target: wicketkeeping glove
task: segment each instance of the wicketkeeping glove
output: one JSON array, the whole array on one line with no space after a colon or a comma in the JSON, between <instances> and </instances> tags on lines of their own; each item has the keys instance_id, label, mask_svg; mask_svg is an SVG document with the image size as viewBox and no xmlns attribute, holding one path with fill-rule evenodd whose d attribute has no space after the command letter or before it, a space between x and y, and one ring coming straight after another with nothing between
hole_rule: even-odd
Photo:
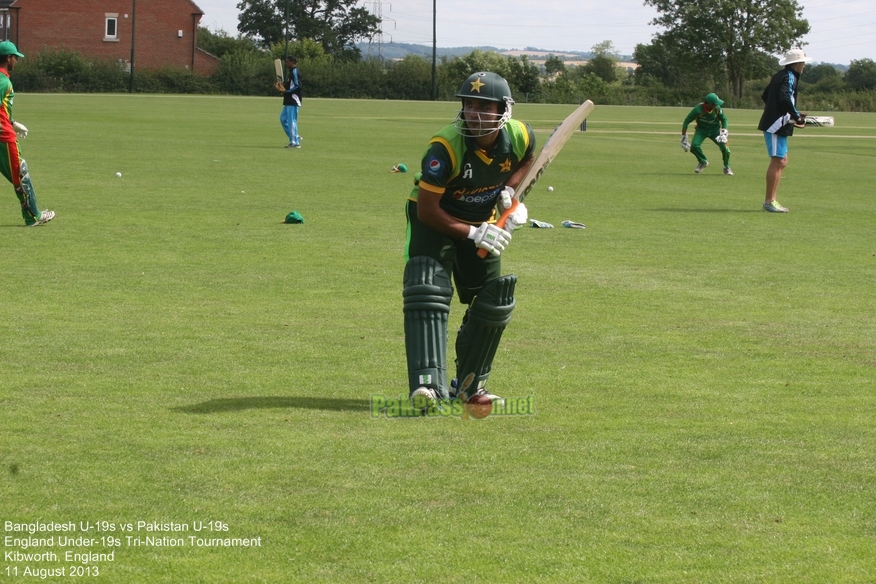
<instances>
[{"instance_id":1,"label":"wicketkeeping glove","mask_svg":"<svg viewBox=\"0 0 876 584\"><path fill-rule=\"evenodd\" d=\"M517 207L508 217L505 224L504 229L510 233L518 229L523 226L528 224L528 211L524 203L519 203Z\"/></svg>"},{"instance_id":2,"label":"wicketkeeping glove","mask_svg":"<svg viewBox=\"0 0 876 584\"><path fill-rule=\"evenodd\" d=\"M13 122L13 126L15 131L19 138L23 139L27 137L28 129L22 124L16 121L17 122Z\"/></svg>"},{"instance_id":3,"label":"wicketkeeping glove","mask_svg":"<svg viewBox=\"0 0 876 584\"><path fill-rule=\"evenodd\" d=\"M724 129L719 130L719 135L715 140L719 143L727 143L728 141L729 135L728 130Z\"/></svg>"},{"instance_id":4,"label":"wicketkeeping glove","mask_svg":"<svg viewBox=\"0 0 876 584\"><path fill-rule=\"evenodd\" d=\"M690 143L688 142L687 135L683 134L681 138L680 147L687 153L690 149Z\"/></svg>"},{"instance_id":5,"label":"wicketkeeping glove","mask_svg":"<svg viewBox=\"0 0 876 584\"><path fill-rule=\"evenodd\" d=\"M485 222L478 227L471 226L468 238L474 241L477 247L484 249L496 256L500 255L510 242L512 235L505 230L494 225Z\"/></svg>"}]
</instances>

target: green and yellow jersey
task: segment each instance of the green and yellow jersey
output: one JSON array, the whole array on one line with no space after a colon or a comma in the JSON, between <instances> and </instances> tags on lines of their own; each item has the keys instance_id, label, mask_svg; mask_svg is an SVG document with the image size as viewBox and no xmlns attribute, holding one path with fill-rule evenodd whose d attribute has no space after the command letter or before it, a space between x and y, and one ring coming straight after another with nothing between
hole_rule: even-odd
<instances>
[{"instance_id":1,"label":"green and yellow jersey","mask_svg":"<svg viewBox=\"0 0 876 584\"><path fill-rule=\"evenodd\" d=\"M420 175L409 198L416 202L419 188L441 195L440 205L443 210L459 220L473 224L494 220L496 200L505 183L520 165L521 161L532 155L535 148L534 132L528 124L512 119L502 128L491 152L481 150L474 139L461 136L453 124L446 126L433 137L422 160Z\"/></svg>"}]
</instances>

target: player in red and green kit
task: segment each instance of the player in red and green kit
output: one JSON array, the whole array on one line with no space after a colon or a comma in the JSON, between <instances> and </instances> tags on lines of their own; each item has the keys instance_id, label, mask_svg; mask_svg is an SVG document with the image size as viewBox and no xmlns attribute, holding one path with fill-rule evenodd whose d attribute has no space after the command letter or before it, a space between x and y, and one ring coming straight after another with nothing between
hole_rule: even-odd
<instances>
[{"instance_id":1,"label":"player in red and green kit","mask_svg":"<svg viewBox=\"0 0 876 584\"><path fill-rule=\"evenodd\" d=\"M34 190L30 178L25 160L21 159L18 144L18 138L27 136L27 128L13 119L12 112L14 97L13 87L9 77L19 58L24 58L11 41L2 41L0 45L0 171L12 184L21 205L22 215L27 226L36 226L44 224L54 218L55 212L48 210L39 211Z\"/></svg>"},{"instance_id":2,"label":"player in red and green kit","mask_svg":"<svg viewBox=\"0 0 876 584\"><path fill-rule=\"evenodd\" d=\"M486 392L485 386L500 339L514 308L515 275L502 276L500 254L510 242L512 231L528 222L526 207L520 204L503 229L494 225L499 213L510 206L514 190L532 163L536 140L530 126L510 117L513 101L507 81L495 73L481 72L469 76L457 95L463 102L455 123L444 127L431 139L407 203L407 236L403 294L406 349L410 395L433 400L457 397L467 400L479 393L494 401L502 398ZM447 362L448 317L455 284L459 300L468 307L456 339L456 387L448 385ZM485 259L478 256L480 248L490 252Z\"/></svg>"},{"instance_id":3,"label":"player in red and green kit","mask_svg":"<svg viewBox=\"0 0 876 584\"><path fill-rule=\"evenodd\" d=\"M730 168L729 162L731 153L727 145L729 136L728 131L728 121L722 109L723 101L714 93L710 93L705 98L703 102L692 109L683 122L682 131L681 146L686 152L691 151L698 160L698 164L694 172L699 173L708 166L708 161L702 149L702 144L707 138L716 143L722 154L725 175L732 176L733 172ZM696 125L695 133L692 141L688 143L687 132L689 124L695 121Z\"/></svg>"}]
</instances>

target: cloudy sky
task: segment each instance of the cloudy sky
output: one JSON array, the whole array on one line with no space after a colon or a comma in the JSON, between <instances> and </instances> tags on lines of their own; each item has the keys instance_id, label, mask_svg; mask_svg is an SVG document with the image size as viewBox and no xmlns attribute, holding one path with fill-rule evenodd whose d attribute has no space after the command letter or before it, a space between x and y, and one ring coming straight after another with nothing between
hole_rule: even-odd
<instances>
[{"instance_id":1,"label":"cloudy sky","mask_svg":"<svg viewBox=\"0 0 876 584\"><path fill-rule=\"evenodd\" d=\"M644 6L643 0L437 0L437 43L439 47L476 46L492 46L503 49L532 47L558 51L587 51L597 43L610 40L621 54L631 55L636 44L649 43L657 28L648 24L656 15L653 8ZM876 3L871 0L797 0L813 30L804 39L806 52L817 61L847 65L853 59L871 58L876 61ZM366 0L361 4L384 18L383 41L432 45L432 0ZM221 29L236 35L238 0L193 0L205 13L200 24L214 30Z\"/></svg>"}]
</instances>

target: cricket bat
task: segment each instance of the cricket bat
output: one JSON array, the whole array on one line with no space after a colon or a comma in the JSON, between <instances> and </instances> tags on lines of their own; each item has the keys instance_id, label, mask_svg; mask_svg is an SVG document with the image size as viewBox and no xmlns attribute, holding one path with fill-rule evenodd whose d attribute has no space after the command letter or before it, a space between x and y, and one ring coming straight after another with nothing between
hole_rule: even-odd
<instances>
[{"instance_id":1,"label":"cricket bat","mask_svg":"<svg viewBox=\"0 0 876 584\"><path fill-rule=\"evenodd\" d=\"M284 77L283 66L282 62L279 58L274 60L274 65L276 77L276 81L280 83L284 82Z\"/></svg>"},{"instance_id":2,"label":"cricket bat","mask_svg":"<svg viewBox=\"0 0 876 584\"><path fill-rule=\"evenodd\" d=\"M582 104L559 125L548 138L537 157L524 177L517 186L511 206L505 210L496 223L498 227L503 228L508 218L525 198L564 145L592 111L595 106L592 101L588 100ZM480 249L477 254L481 257L486 257L488 250Z\"/></svg>"}]
</instances>

